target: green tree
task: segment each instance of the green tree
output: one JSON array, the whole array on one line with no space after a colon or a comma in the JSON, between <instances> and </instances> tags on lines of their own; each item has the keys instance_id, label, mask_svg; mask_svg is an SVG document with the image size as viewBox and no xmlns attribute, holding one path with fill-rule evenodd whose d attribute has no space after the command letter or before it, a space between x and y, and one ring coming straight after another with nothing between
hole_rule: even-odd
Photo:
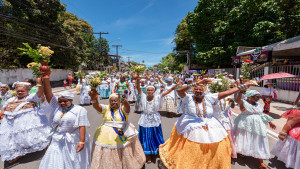
<instances>
[{"instance_id":1,"label":"green tree","mask_svg":"<svg viewBox=\"0 0 300 169\"><path fill-rule=\"evenodd\" d=\"M258 0L199 0L198 3L193 12L189 12L186 18L186 20L190 34L195 42L197 53L197 62L205 67L230 66L231 61L231 57L235 55L236 50L238 46L262 46L299 35L300 31L299 27L300 18L299 14L300 10L300 0L268 0L264 1Z\"/></svg>"}]
</instances>

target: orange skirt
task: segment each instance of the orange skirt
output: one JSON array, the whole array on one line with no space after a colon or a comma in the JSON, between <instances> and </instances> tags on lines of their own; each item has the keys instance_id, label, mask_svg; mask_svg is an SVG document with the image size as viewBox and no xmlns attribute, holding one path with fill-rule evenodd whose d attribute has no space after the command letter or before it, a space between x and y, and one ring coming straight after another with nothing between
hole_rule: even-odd
<instances>
[{"instance_id":1,"label":"orange skirt","mask_svg":"<svg viewBox=\"0 0 300 169\"><path fill-rule=\"evenodd\" d=\"M224 138L221 142L207 144L205 143L197 143L189 140L183 137L183 135L178 135L177 132L176 126L174 126L172 133L170 137L164 144L160 145L159 150L160 157L165 165L168 169L198 169L196 168L203 169L231 169L231 147L229 137Z\"/></svg>"}]
</instances>

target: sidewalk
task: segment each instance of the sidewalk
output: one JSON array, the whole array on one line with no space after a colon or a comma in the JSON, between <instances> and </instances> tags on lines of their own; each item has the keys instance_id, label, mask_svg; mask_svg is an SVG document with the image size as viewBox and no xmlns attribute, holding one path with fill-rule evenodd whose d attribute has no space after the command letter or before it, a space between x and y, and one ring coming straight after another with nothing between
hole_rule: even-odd
<instances>
[{"instance_id":1,"label":"sidewalk","mask_svg":"<svg viewBox=\"0 0 300 169\"><path fill-rule=\"evenodd\" d=\"M273 123L276 125L276 129L274 130L269 127L269 124L267 127L272 134L272 131L278 134L281 130L285 124L286 123L286 119L282 118L281 117L282 114L287 111L292 109L293 105L291 104L284 103L277 101L272 101L270 108L270 113L269 115L274 119ZM239 114L241 113L239 106L235 106L235 108L233 110L234 113ZM261 100L258 102L262 105L264 105L263 101Z\"/></svg>"}]
</instances>

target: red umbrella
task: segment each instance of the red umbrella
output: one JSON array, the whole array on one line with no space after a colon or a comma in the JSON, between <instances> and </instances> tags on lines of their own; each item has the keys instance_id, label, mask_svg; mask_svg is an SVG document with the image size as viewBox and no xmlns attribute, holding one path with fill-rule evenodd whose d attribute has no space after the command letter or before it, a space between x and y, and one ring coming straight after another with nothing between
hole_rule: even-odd
<instances>
[{"instance_id":1,"label":"red umbrella","mask_svg":"<svg viewBox=\"0 0 300 169\"><path fill-rule=\"evenodd\" d=\"M275 73L262 76L260 79L261 80L275 79L282 78L288 78L295 77L297 76L288 73L282 72L278 72L280 73Z\"/></svg>"}]
</instances>

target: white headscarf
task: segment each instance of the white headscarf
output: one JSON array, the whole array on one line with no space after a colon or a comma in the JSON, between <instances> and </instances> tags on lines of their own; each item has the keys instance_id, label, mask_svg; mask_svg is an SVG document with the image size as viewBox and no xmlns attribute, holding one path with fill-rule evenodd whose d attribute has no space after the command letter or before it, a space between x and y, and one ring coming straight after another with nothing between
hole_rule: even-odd
<instances>
[{"instance_id":1,"label":"white headscarf","mask_svg":"<svg viewBox=\"0 0 300 169\"><path fill-rule=\"evenodd\" d=\"M73 93L65 91L60 93L59 92L58 98L64 98L73 100L74 96Z\"/></svg>"}]
</instances>

